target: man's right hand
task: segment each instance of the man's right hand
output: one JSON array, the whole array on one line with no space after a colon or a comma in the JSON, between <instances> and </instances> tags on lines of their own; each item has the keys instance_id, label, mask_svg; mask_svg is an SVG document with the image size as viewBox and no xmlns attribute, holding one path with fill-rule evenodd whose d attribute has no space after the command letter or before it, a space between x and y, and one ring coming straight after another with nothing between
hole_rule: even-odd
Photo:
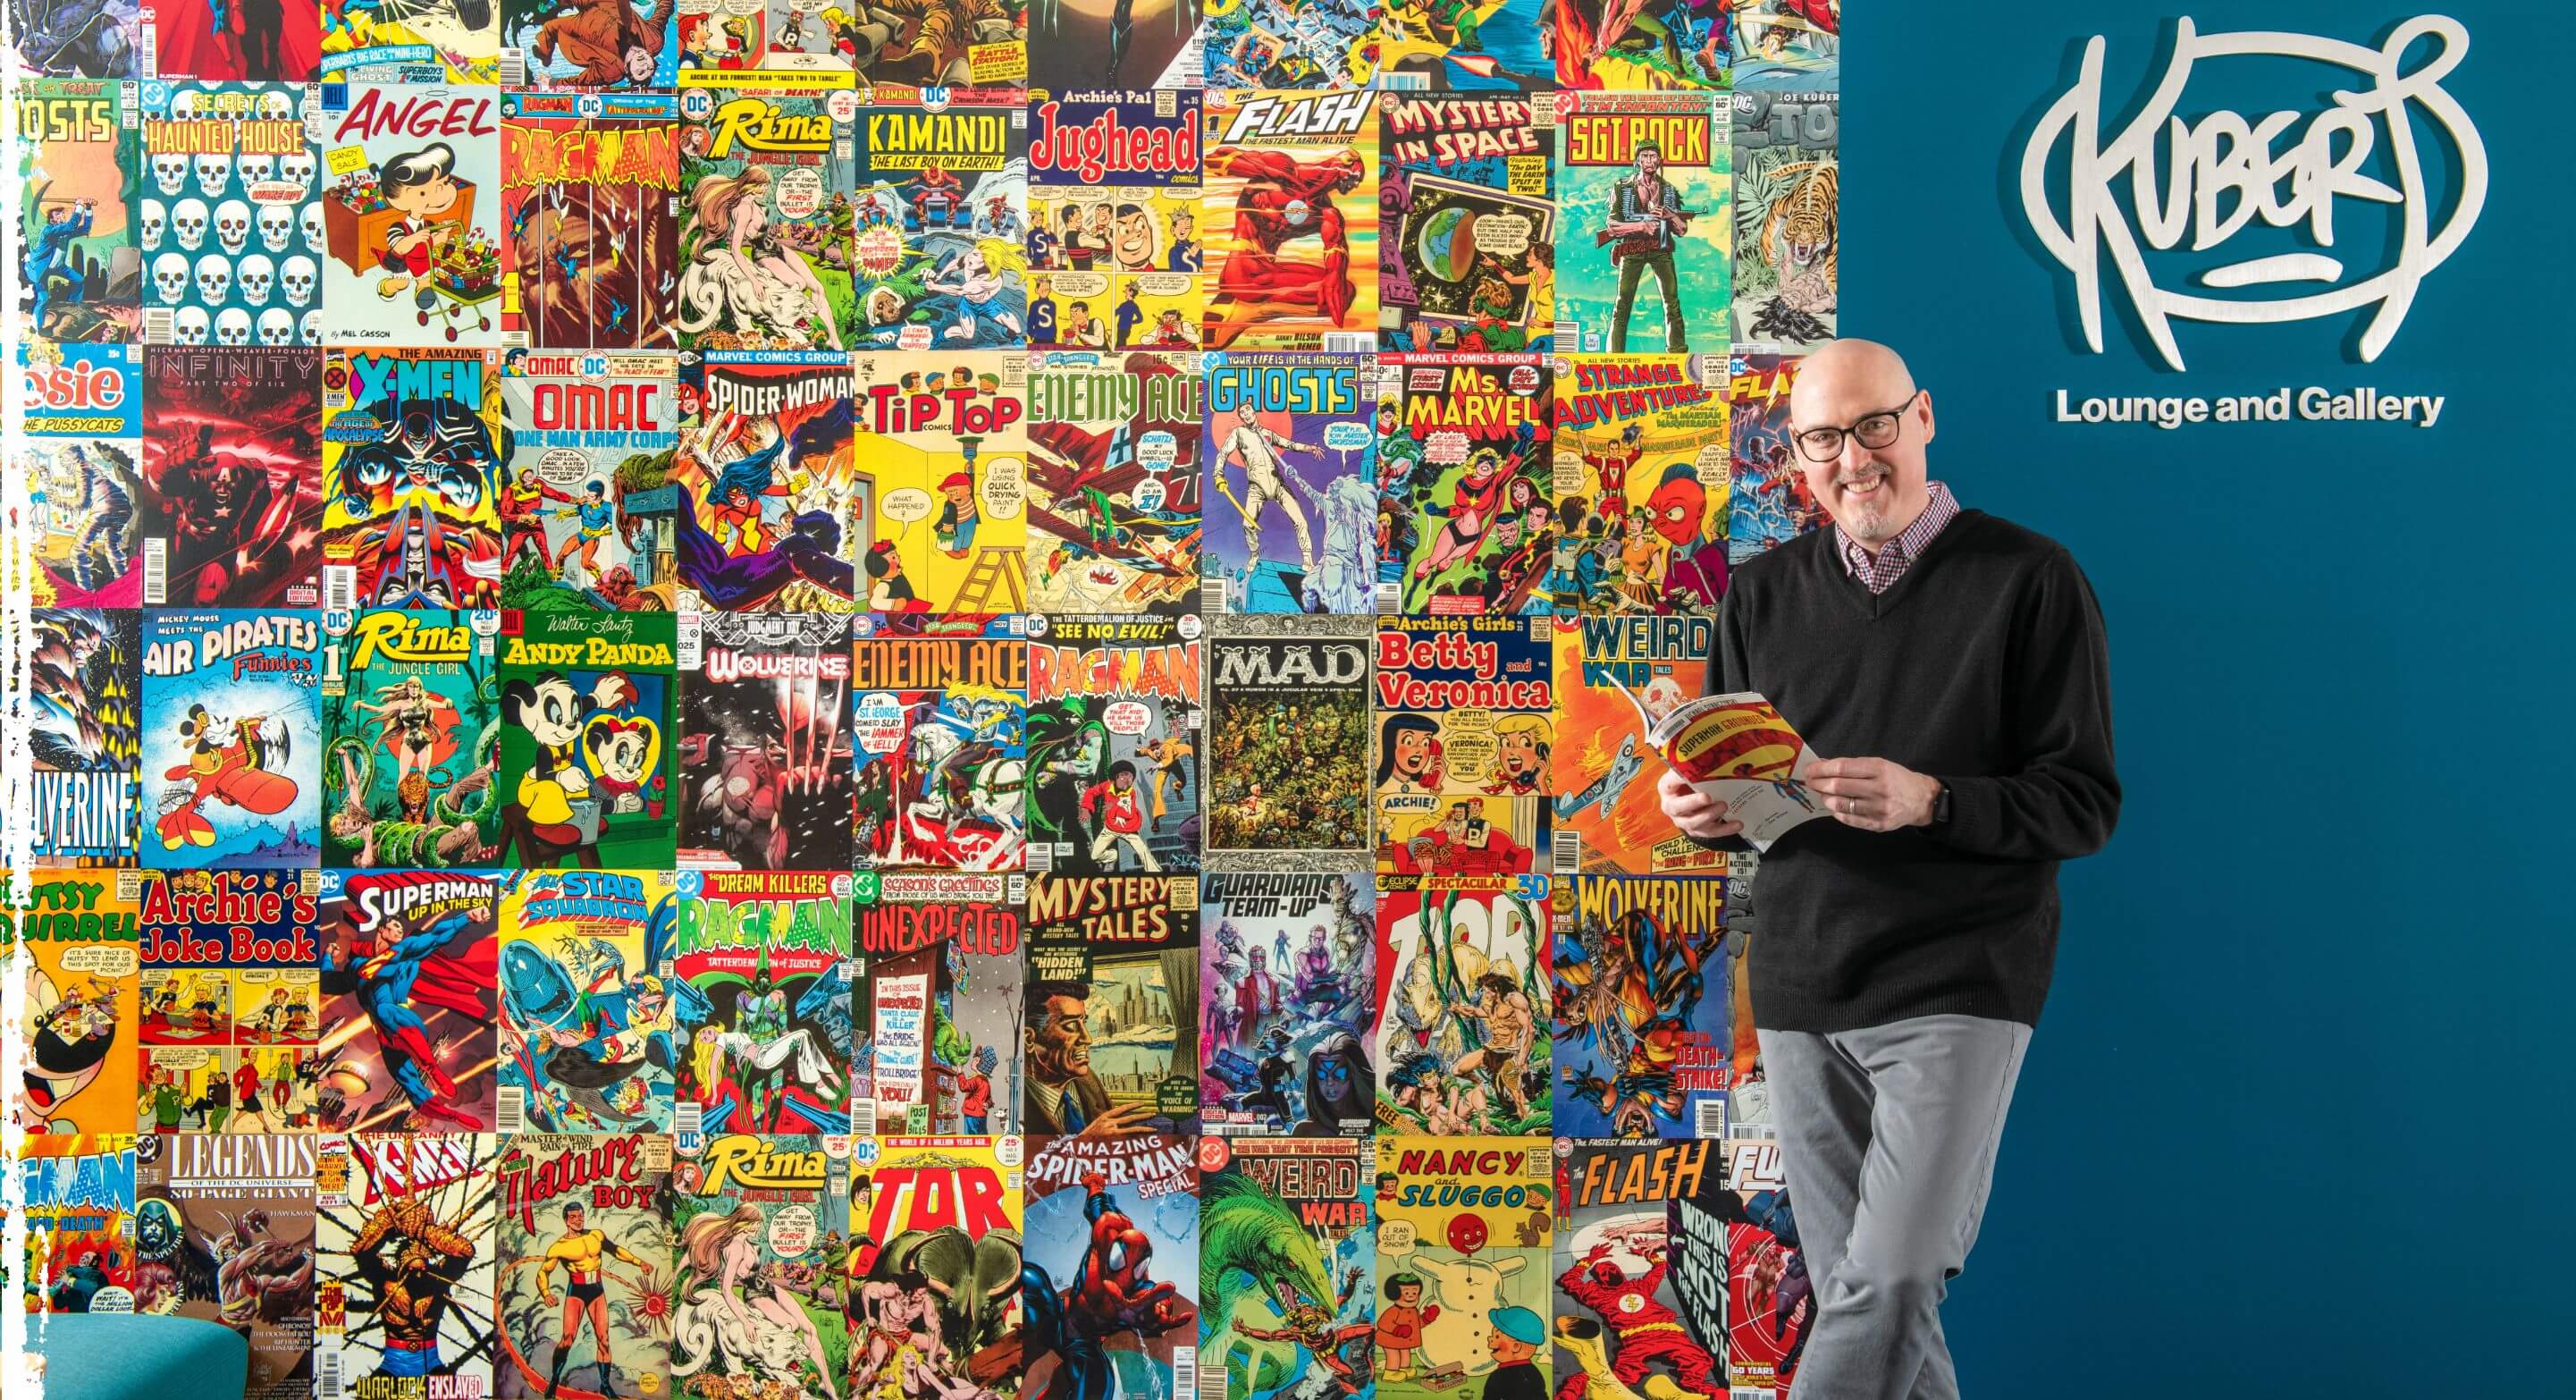
<instances>
[{"instance_id":1,"label":"man's right hand","mask_svg":"<svg viewBox=\"0 0 2576 1400\"><path fill-rule=\"evenodd\" d=\"M1675 772L1667 768L1658 778L1657 789L1663 812L1679 831L1696 839L1714 841L1736 836L1742 832L1742 823L1729 818L1727 804L1705 796Z\"/></svg>"}]
</instances>

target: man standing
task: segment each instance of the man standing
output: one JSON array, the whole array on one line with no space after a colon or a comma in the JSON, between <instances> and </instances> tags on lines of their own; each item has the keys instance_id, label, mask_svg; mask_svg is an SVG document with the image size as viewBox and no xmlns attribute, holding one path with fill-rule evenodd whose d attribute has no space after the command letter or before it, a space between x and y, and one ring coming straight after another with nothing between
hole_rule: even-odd
<instances>
[{"instance_id":1,"label":"man standing","mask_svg":"<svg viewBox=\"0 0 2576 1400\"><path fill-rule=\"evenodd\" d=\"M2104 626L2086 578L2058 543L1958 503L1925 473L1933 404L1891 349L1842 339L1806 359L1791 398L1791 434L1807 481L1833 522L1741 565L1721 610L1710 693L1762 692L1822 755L1811 784L1833 821L1809 823L1766 853L1755 883L1762 915L1750 991L1808 1272L1818 1301L1794 1397L1955 1397L1959 1391L1937 1310L1976 1237L2009 1099L2050 982L2059 923L2057 862L2101 849L2118 815ZM1725 809L1667 773L1659 782L1663 811L1687 835L1717 845L1740 834Z\"/></svg>"},{"instance_id":2,"label":"man standing","mask_svg":"<svg viewBox=\"0 0 2576 1400\"><path fill-rule=\"evenodd\" d=\"M1662 176L1662 155L1657 142L1640 142L1634 153L1631 177L1615 182L1612 212L1602 235L1613 242L1611 256L1620 273L1612 327L1612 351L1619 354L1627 350L1627 329L1641 279L1648 270L1654 273L1664 304L1665 337L1661 353L1678 354L1687 351L1675 258L1676 241L1697 211L1683 208L1677 191Z\"/></svg>"}]
</instances>

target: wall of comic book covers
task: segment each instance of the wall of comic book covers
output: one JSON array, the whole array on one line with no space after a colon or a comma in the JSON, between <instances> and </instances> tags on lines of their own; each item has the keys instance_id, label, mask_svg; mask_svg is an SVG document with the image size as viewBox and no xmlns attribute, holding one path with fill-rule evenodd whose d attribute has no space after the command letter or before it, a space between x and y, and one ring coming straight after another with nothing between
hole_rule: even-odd
<instances>
[{"instance_id":1,"label":"wall of comic book covers","mask_svg":"<svg viewBox=\"0 0 2576 1400\"><path fill-rule=\"evenodd\" d=\"M1646 1354L1592 1270L1612 1261L1683 1325L1655 1351L1689 1393L1785 1394L1802 1323L1741 973L1750 865L1679 840L1656 816L1646 721L1696 693L1729 566L1816 523L1780 435L1788 379L1836 325L1839 11L1834 1L1414 0L1386 7L1284 0L769 0L329 0L313 15L251 0L13 0L28 79L16 87L28 574L34 585L33 868L6 910L27 991L22 1289L29 1309L213 1318L248 1336L258 1400L658 1397L1474 1397L1496 1370L1485 1313L1594 1318L1535 1361L1620 1396Z\"/></svg>"}]
</instances>

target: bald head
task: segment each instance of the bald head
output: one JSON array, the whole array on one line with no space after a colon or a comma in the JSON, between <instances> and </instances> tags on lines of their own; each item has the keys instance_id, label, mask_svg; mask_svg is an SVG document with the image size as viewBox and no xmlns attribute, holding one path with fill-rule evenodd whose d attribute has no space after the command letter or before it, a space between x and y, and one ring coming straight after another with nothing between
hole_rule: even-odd
<instances>
[{"instance_id":1,"label":"bald head","mask_svg":"<svg viewBox=\"0 0 2576 1400\"><path fill-rule=\"evenodd\" d=\"M1930 394L1919 390L1903 359L1889 347L1864 339L1834 340L1800 361L1791 397L1790 417L1798 464L1815 499L1853 541L1874 552L1913 523L1929 503L1925 451L1935 428Z\"/></svg>"},{"instance_id":2,"label":"bald head","mask_svg":"<svg viewBox=\"0 0 2576 1400\"><path fill-rule=\"evenodd\" d=\"M1876 408L1883 408L1909 395L1916 385L1902 357L1889 347L1867 339L1832 340L1801 360L1792 395L1792 422L1839 424ZM1851 414L1839 413L1844 400L1867 404Z\"/></svg>"}]
</instances>

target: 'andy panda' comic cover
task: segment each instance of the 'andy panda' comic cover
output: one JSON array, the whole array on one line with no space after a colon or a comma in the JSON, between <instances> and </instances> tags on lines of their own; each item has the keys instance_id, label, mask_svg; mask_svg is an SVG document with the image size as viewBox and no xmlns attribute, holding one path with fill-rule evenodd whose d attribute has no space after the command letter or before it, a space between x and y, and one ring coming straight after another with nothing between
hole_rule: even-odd
<instances>
[{"instance_id":1,"label":"'andy panda' comic cover","mask_svg":"<svg viewBox=\"0 0 2576 1400\"><path fill-rule=\"evenodd\" d=\"M428 80L326 81L321 88L320 156L329 179L320 210L328 252L323 265L322 303L332 309L324 339L334 345L403 345L437 343L494 349L504 344L500 303L502 293L500 104L498 88L422 86ZM449 0L488 7L489 0Z\"/></svg>"},{"instance_id":2,"label":"'andy panda' comic cover","mask_svg":"<svg viewBox=\"0 0 2576 1400\"><path fill-rule=\"evenodd\" d=\"M133 607L140 597L143 579L140 411L143 398L139 347L128 344L58 344L30 338L17 345L16 362L25 388L24 461L31 512L26 555L13 557L12 574L33 563L26 580L36 605L80 608Z\"/></svg>"},{"instance_id":3,"label":"'andy panda' comic cover","mask_svg":"<svg viewBox=\"0 0 2576 1400\"><path fill-rule=\"evenodd\" d=\"M1005 1397L1019 1394L1026 1341L1023 1303L1007 1281L1021 1277L1025 1211L1024 1144L1014 1137L914 1135L875 1139L866 1233L857 1234L855 1213L847 1278L857 1287L854 1332L871 1321L873 1336L851 1349L848 1394L897 1394L911 1369L929 1361L933 1374L912 1382L933 1393L960 1394L980 1389ZM893 1331L907 1310L931 1312L946 1354L941 1358L912 1357ZM935 1269L972 1287L923 1287ZM972 1251L961 1259L961 1242Z\"/></svg>"},{"instance_id":4,"label":"'andy panda' comic cover","mask_svg":"<svg viewBox=\"0 0 2576 1400\"><path fill-rule=\"evenodd\" d=\"M1550 1132L1551 1053L1547 961L1551 933L1548 880L1536 875L1449 877L1381 874L1377 877L1373 1062L1378 1066L1378 1130L1454 1136Z\"/></svg>"},{"instance_id":5,"label":"'andy panda' comic cover","mask_svg":"<svg viewBox=\"0 0 2576 1400\"><path fill-rule=\"evenodd\" d=\"M1007 626L1006 616L1027 611L1028 478L1027 355L1014 353L923 350L851 356L855 377L855 452L870 474L854 493L849 521L867 534L860 570L873 626L896 634L978 635Z\"/></svg>"},{"instance_id":6,"label":"'andy panda' comic cover","mask_svg":"<svg viewBox=\"0 0 2576 1400\"><path fill-rule=\"evenodd\" d=\"M32 704L27 728L33 810L32 856L37 866L98 867L132 866L138 862L138 785L141 625L135 609L31 609L28 683Z\"/></svg>"},{"instance_id":7,"label":"'andy panda' comic cover","mask_svg":"<svg viewBox=\"0 0 2576 1400\"><path fill-rule=\"evenodd\" d=\"M1117 1111L1131 1121L1187 1135L1198 1131L1201 925L1198 876L1033 875L1028 888L1027 1039L1023 1123L1033 1135L1075 1132Z\"/></svg>"},{"instance_id":8,"label":"'andy panda' comic cover","mask_svg":"<svg viewBox=\"0 0 2576 1400\"><path fill-rule=\"evenodd\" d=\"M1205 519L1211 533L1203 570L1202 604L1209 617L1230 613L1357 615L1375 611L1383 527L1376 434L1370 423L1376 369L1371 357L1359 354L1237 351L1211 357L1204 373L1206 421L1201 450L1213 495Z\"/></svg>"},{"instance_id":9,"label":"'andy panda' comic cover","mask_svg":"<svg viewBox=\"0 0 2576 1400\"><path fill-rule=\"evenodd\" d=\"M327 254L317 180L319 165L304 125L309 88L302 83L202 81L193 85L150 81L142 84L144 182L134 209L144 285L141 338L155 347L176 344L228 348L318 346L322 339L320 264Z\"/></svg>"},{"instance_id":10,"label":"'andy panda' comic cover","mask_svg":"<svg viewBox=\"0 0 2576 1400\"><path fill-rule=\"evenodd\" d=\"M851 1140L812 1134L725 1132L697 1140L678 1135L672 1174L673 1267L671 1373L675 1389L693 1393L753 1391L790 1400L834 1400L848 1392L834 1381L846 1368L850 1322L830 1298L826 1282L845 1278L855 1224L851 1218Z\"/></svg>"},{"instance_id":11,"label":"'andy panda' comic cover","mask_svg":"<svg viewBox=\"0 0 2576 1400\"><path fill-rule=\"evenodd\" d=\"M842 352L855 347L862 321L854 239L858 178L855 131L858 99L847 74L801 72L788 81L768 82L740 72L716 72L711 64L683 72L679 98L682 119L674 328L682 351L763 350ZM686 42L695 27L684 15L680 32Z\"/></svg>"},{"instance_id":12,"label":"'andy panda' comic cover","mask_svg":"<svg viewBox=\"0 0 2576 1400\"><path fill-rule=\"evenodd\" d=\"M855 1112L855 1123L881 1131L1012 1135L1020 1128L1025 876L999 874L891 871L858 875L856 1009L860 1035L853 1076L864 1080L868 1109Z\"/></svg>"},{"instance_id":13,"label":"'andy panda' comic cover","mask_svg":"<svg viewBox=\"0 0 2576 1400\"><path fill-rule=\"evenodd\" d=\"M1551 751L1553 833L1551 870L1555 873L1724 876L1727 858L1680 835L1662 815L1655 787L1661 761L1645 738L1653 723L1702 693L1718 625L1712 615L1559 616L1553 619L1558 741Z\"/></svg>"},{"instance_id":14,"label":"'andy panda' comic cover","mask_svg":"<svg viewBox=\"0 0 2576 1400\"><path fill-rule=\"evenodd\" d=\"M1384 509L1378 609L1439 616L1536 614L1553 607L1539 587L1553 547L1549 363L1536 355L1388 354L1379 358L1382 389L1400 394L1401 427L1382 433L1377 447Z\"/></svg>"},{"instance_id":15,"label":"'andy panda' comic cover","mask_svg":"<svg viewBox=\"0 0 2576 1400\"><path fill-rule=\"evenodd\" d=\"M1565 353L1687 352L1689 326L1715 326L1731 298L1730 253L1735 240L1728 131L1719 119L1717 94L1703 90L1605 91L1595 89L1557 94L1556 200L1559 212L1556 270L1556 349Z\"/></svg>"},{"instance_id":16,"label":"'andy panda' comic cover","mask_svg":"<svg viewBox=\"0 0 2576 1400\"><path fill-rule=\"evenodd\" d=\"M680 863L686 867L745 870L804 870L846 868L850 862L853 781L852 664L848 617L837 614L718 614L680 620Z\"/></svg>"},{"instance_id":17,"label":"'andy panda' comic cover","mask_svg":"<svg viewBox=\"0 0 2576 1400\"><path fill-rule=\"evenodd\" d=\"M1030 184L1026 231L1030 292L1028 340L1034 349L1174 351L1196 347L1202 332L1200 197L1203 112L1198 91L1075 91L1039 95L1031 102Z\"/></svg>"},{"instance_id":18,"label":"'andy panda' comic cover","mask_svg":"<svg viewBox=\"0 0 2576 1400\"><path fill-rule=\"evenodd\" d=\"M1374 650L1375 769L1372 784L1378 869L1382 873L1509 875L1532 872L1550 837L1555 692L1550 621L1546 618L1389 616L1379 618Z\"/></svg>"},{"instance_id":19,"label":"'andy panda' comic cover","mask_svg":"<svg viewBox=\"0 0 2576 1400\"><path fill-rule=\"evenodd\" d=\"M510 884L502 897L497 945L499 1002L496 1129L502 1132L665 1132L673 1122L675 1056L672 989L656 970L678 919L674 875L669 870L531 870Z\"/></svg>"},{"instance_id":20,"label":"'andy panda' comic cover","mask_svg":"<svg viewBox=\"0 0 2576 1400\"><path fill-rule=\"evenodd\" d=\"M603 1134L504 1133L499 1137L494 1171L497 1187L495 1393L502 1397L568 1397L573 1400L655 1400L668 1392L669 1340L664 1330L673 1255L667 1200L673 1140L662 1133L631 1131Z\"/></svg>"},{"instance_id":21,"label":"'andy panda' comic cover","mask_svg":"<svg viewBox=\"0 0 2576 1400\"><path fill-rule=\"evenodd\" d=\"M1376 1080L1366 1042L1374 1014L1375 884L1356 859L1343 872L1219 871L1202 876L1202 925L1213 929L1202 943L1200 1099L1206 1132L1249 1136L1368 1135L1374 1118Z\"/></svg>"},{"instance_id":22,"label":"'andy panda' comic cover","mask_svg":"<svg viewBox=\"0 0 2576 1400\"><path fill-rule=\"evenodd\" d=\"M1583 875L1554 877L1550 902L1554 927L1550 982L1557 1067L1554 1097L1555 1128L1565 1136L1590 1138L1712 1138L1724 1136L1732 1057L1730 965L1726 950L1726 880L1653 876Z\"/></svg>"},{"instance_id":23,"label":"'andy panda' comic cover","mask_svg":"<svg viewBox=\"0 0 2576 1400\"><path fill-rule=\"evenodd\" d=\"M852 449L852 358L835 351L714 351L680 356L680 437L669 471L680 612L846 613L862 607L857 565L865 552L860 523L874 498L876 477Z\"/></svg>"},{"instance_id":24,"label":"'andy panda' comic cover","mask_svg":"<svg viewBox=\"0 0 2576 1400\"><path fill-rule=\"evenodd\" d=\"M1376 94L1361 88L1331 92L1229 91L1212 85L1207 93L1201 221L1207 234L1203 348L1372 351L1377 347L1380 214Z\"/></svg>"},{"instance_id":25,"label":"'andy panda' comic cover","mask_svg":"<svg viewBox=\"0 0 2576 1400\"><path fill-rule=\"evenodd\" d=\"M137 1127L143 1133L173 1133L186 1129L231 1133L309 1134L318 1128L325 1063L319 1047L325 1010L319 977L317 882L309 871L240 871L219 869L144 873L140 885L141 951L138 1034L141 1050Z\"/></svg>"},{"instance_id":26,"label":"'andy panda' comic cover","mask_svg":"<svg viewBox=\"0 0 2576 1400\"><path fill-rule=\"evenodd\" d=\"M1737 343L1787 353L1808 353L1835 336L1838 322L1839 164L1839 93L1830 89L1780 92L1739 91L1730 98L1734 228L1731 339Z\"/></svg>"},{"instance_id":27,"label":"'andy panda' comic cover","mask_svg":"<svg viewBox=\"0 0 2576 1400\"><path fill-rule=\"evenodd\" d=\"M1543 589L1558 614L1686 613L1713 616L1728 584L1729 441L1725 362L1720 356L1573 355L1556 361L1553 477L1558 519Z\"/></svg>"},{"instance_id":28,"label":"'andy panda' comic cover","mask_svg":"<svg viewBox=\"0 0 2576 1400\"><path fill-rule=\"evenodd\" d=\"M145 1315L186 1317L223 1324L244 1337L250 1348L245 1400L311 1400L313 1323L316 1279L315 1136L193 1133L138 1138L134 1246L137 1275L134 1310Z\"/></svg>"},{"instance_id":29,"label":"'andy panda' comic cover","mask_svg":"<svg viewBox=\"0 0 2576 1400\"><path fill-rule=\"evenodd\" d=\"M140 544L142 570L141 603L152 606L314 606L320 602L322 489L318 387L322 352L312 348L259 346L251 348L155 348L146 365Z\"/></svg>"},{"instance_id":30,"label":"'andy panda' comic cover","mask_svg":"<svg viewBox=\"0 0 2576 1400\"><path fill-rule=\"evenodd\" d=\"M1365 864L1368 850L1369 623L1360 617L1288 620L1271 617L1221 619L1206 644L1209 665L1206 776L1206 851L1211 863L1238 868Z\"/></svg>"},{"instance_id":31,"label":"'andy panda' comic cover","mask_svg":"<svg viewBox=\"0 0 2576 1400\"><path fill-rule=\"evenodd\" d=\"M322 629L311 611L221 610L151 612L144 620L140 775L154 794L142 862L149 867L191 869L215 863L249 867L312 866L320 854L309 819L320 783Z\"/></svg>"},{"instance_id":32,"label":"'andy panda' comic cover","mask_svg":"<svg viewBox=\"0 0 2576 1400\"><path fill-rule=\"evenodd\" d=\"M1371 1395L1380 1338L1374 1320L1394 1302L1377 1284L1377 1167L1373 1140L1365 1134L1356 1137L1206 1138L1200 1141L1198 1400L1278 1392L1309 1366L1357 1396Z\"/></svg>"},{"instance_id":33,"label":"'andy panda' comic cover","mask_svg":"<svg viewBox=\"0 0 2576 1400\"><path fill-rule=\"evenodd\" d=\"M696 1137L735 1133L845 1133L851 1122L853 1031L852 879L845 871L689 871L677 875L676 921L653 966L671 1005L668 1032L678 1063L677 1131Z\"/></svg>"},{"instance_id":34,"label":"'andy panda' comic cover","mask_svg":"<svg viewBox=\"0 0 2576 1400\"><path fill-rule=\"evenodd\" d=\"M1194 870L1199 867L1202 770L1196 757L1202 736L1201 626L1198 617L1063 618L1038 615L1030 618L1030 674L1026 772L1030 870L1063 873Z\"/></svg>"},{"instance_id":35,"label":"'andy panda' comic cover","mask_svg":"<svg viewBox=\"0 0 2576 1400\"><path fill-rule=\"evenodd\" d=\"M1803 462L1789 436L1789 397L1803 356L1749 352L1730 356L1731 440L1728 546L1731 562L1740 563L1823 524L1828 517L1806 481Z\"/></svg>"},{"instance_id":36,"label":"'andy panda' comic cover","mask_svg":"<svg viewBox=\"0 0 2576 1400\"><path fill-rule=\"evenodd\" d=\"M519 863L530 869L573 862L641 869L672 869L678 838L673 786L677 627L672 613L627 612L606 615L512 611L503 613L499 649L501 772L515 776L500 812L502 860L515 848Z\"/></svg>"},{"instance_id":37,"label":"'andy panda' comic cover","mask_svg":"<svg viewBox=\"0 0 2576 1400\"><path fill-rule=\"evenodd\" d=\"M502 618L494 611L371 609L327 614L320 694L327 748L322 757L323 864L335 867L440 868L489 864L500 841L499 704L495 643Z\"/></svg>"},{"instance_id":38,"label":"'andy panda' comic cover","mask_svg":"<svg viewBox=\"0 0 2576 1400\"><path fill-rule=\"evenodd\" d=\"M478 1400L493 1393L497 1198L493 1169L497 1139L490 1133L325 1134L318 1142L316 1165L316 1272L314 1394L318 1400Z\"/></svg>"},{"instance_id":39,"label":"'andy panda' comic cover","mask_svg":"<svg viewBox=\"0 0 2576 1400\"><path fill-rule=\"evenodd\" d=\"M1027 492L1028 539L1026 563L1033 610L1076 614L1182 613L1198 606L1201 561L1200 378L1195 360L1176 352L1139 350L1123 352L1037 351L1030 357Z\"/></svg>"},{"instance_id":40,"label":"'andy panda' comic cover","mask_svg":"<svg viewBox=\"0 0 2576 1400\"><path fill-rule=\"evenodd\" d=\"M1008 638L939 639L873 634L853 643L853 756L856 793L855 864L860 869L919 868L1016 871L1025 865L1027 832L1024 809L1029 647Z\"/></svg>"},{"instance_id":41,"label":"'andy panda' comic cover","mask_svg":"<svg viewBox=\"0 0 2576 1400\"><path fill-rule=\"evenodd\" d=\"M134 1212L136 1205L136 1136L129 1131L97 1134L53 1133L29 1136L18 1159L4 1165L18 1177L25 1201L27 1252L18 1263L26 1312L126 1314L134 1311L137 1281Z\"/></svg>"},{"instance_id":42,"label":"'andy panda' comic cover","mask_svg":"<svg viewBox=\"0 0 2576 1400\"><path fill-rule=\"evenodd\" d=\"M19 1035L27 1068L10 1102L17 1126L32 1136L131 1132L134 1126L139 922L134 875L112 871L40 870L29 873L22 904L14 882L0 882L0 952L11 953L22 943L29 955L25 1005L13 1033Z\"/></svg>"},{"instance_id":43,"label":"'andy panda' comic cover","mask_svg":"<svg viewBox=\"0 0 2576 1400\"><path fill-rule=\"evenodd\" d=\"M523 872L461 870L364 872L321 871L321 994L326 998L321 1044L325 1072L317 1093L319 1125L326 1131L434 1132L489 1131L494 1123L498 1020L497 937L499 907Z\"/></svg>"},{"instance_id":44,"label":"'andy panda' comic cover","mask_svg":"<svg viewBox=\"0 0 2576 1400\"><path fill-rule=\"evenodd\" d=\"M91 78L28 78L18 90L21 279L16 294L16 313L27 332L57 344L139 341L142 263L133 213L139 197L139 99L135 82Z\"/></svg>"},{"instance_id":45,"label":"'andy panda' comic cover","mask_svg":"<svg viewBox=\"0 0 2576 1400\"><path fill-rule=\"evenodd\" d=\"M1550 1268L1554 1190L1552 1143L1547 1137L1504 1136L1469 1139L1396 1135L1376 1139L1380 1353L1378 1393L1382 1400L1420 1400L1493 1375L1498 1365L1489 1345L1492 1310L1524 1308L1543 1323L1552 1314ZM1544 1388L1554 1362L1543 1348L1529 1360Z\"/></svg>"},{"instance_id":46,"label":"'andy panda' comic cover","mask_svg":"<svg viewBox=\"0 0 2576 1400\"><path fill-rule=\"evenodd\" d=\"M1730 1312L1724 1277L1699 1268L1683 1216L1723 1188L1722 1144L1715 1142L1629 1144L1559 1137L1556 1147L1558 1193L1552 1259L1558 1365L1582 1372L1595 1385L1616 1385L1639 1392L1660 1377L1679 1392L1707 1397L1718 1394L1724 1365L1724 1336Z\"/></svg>"},{"instance_id":47,"label":"'andy panda' comic cover","mask_svg":"<svg viewBox=\"0 0 2576 1400\"><path fill-rule=\"evenodd\" d=\"M501 398L497 359L491 351L448 348L325 351L322 380L322 446L325 500L321 519L323 604L334 611L367 608L490 608L498 606L503 562L496 502Z\"/></svg>"},{"instance_id":48,"label":"'andy panda' comic cover","mask_svg":"<svg viewBox=\"0 0 2576 1400\"><path fill-rule=\"evenodd\" d=\"M1035 1140L1028 1146L1022 1288L1018 1299L1025 1321L1022 1394L1149 1395L1194 1400L1199 1317L1199 1177L1192 1140L1154 1132L1134 1139L1062 1137ZM1115 1279L1123 1297L1102 1300L1094 1280Z\"/></svg>"},{"instance_id":49,"label":"'andy panda' comic cover","mask_svg":"<svg viewBox=\"0 0 2576 1400\"><path fill-rule=\"evenodd\" d=\"M1552 343L1555 210L1550 197L1553 130L1535 122L1529 98L1522 95L1386 92L1381 99L1380 349L1392 351L1546 351Z\"/></svg>"},{"instance_id":50,"label":"'andy panda' comic cover","mask_svg":"<svg viewBox=\"0 0 2576 1400\"><path fill-rule=\"evenodd\" d=\"M671 314L677 279L675 224L668 215L679 181L678 98L670 93L592 93L503 91L500 129L501 321L505 342L543 349L672 349L676 344ZM613 14L618 7L593 5L589 14Z\"/></svg>"}]
</instances>

